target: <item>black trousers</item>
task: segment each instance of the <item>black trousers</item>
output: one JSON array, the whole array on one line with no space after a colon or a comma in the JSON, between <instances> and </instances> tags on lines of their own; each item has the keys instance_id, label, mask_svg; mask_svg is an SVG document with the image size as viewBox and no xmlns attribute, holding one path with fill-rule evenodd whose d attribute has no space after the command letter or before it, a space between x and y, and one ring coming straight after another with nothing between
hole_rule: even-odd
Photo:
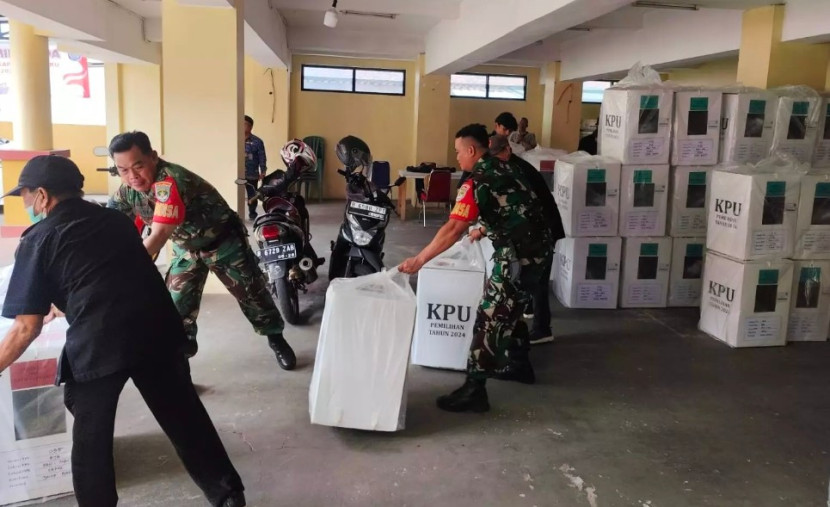
<instances>
[{"instance_id":1,"label":"black trousers","mask_svg":"<svg viewBox=\"0 0 830 507\"><path fill-rule=\"evenodd\" d=\"M260 180L258 178L254 178L246 177L248 184L245 186L247 199L249 200L255 195L256 191L259 187ZM253 203L248 203L249 218L254 216L257 213L258 201L254 201Z\"/></svg>"},{"instance_id":2,"label":"black trousers","mask_svg":"<svg viewBox=\"0 0 830 507\"><path fill-rule=\"evenodd\" d=\"M68 382L65 386L65 404L75 419L73 431L72 468L75 493L79 507L114 507L118 501L114 469L113 450L114 423L118 399L127 380L131 378L161 427L170 440L188 472L213 506L220 506L231 493L244 490L240 477L234 468L212 423L194 388L185 359L171 361L133 370L121 372L88 382Z\"/></svg>"},{"instance_id":3,"label":"black trousers","mask_svg":"<svg viewBox=\"0 0 830 507\"><path fill-rule=\"evenodd\" d=\"M532 296L533 322L531 332L531 337L545 336L551 334L551 317L549 297L550 291L550 278L553 260L551 254L543 266L543 272L541 280L536 280L531 291Z\"/></svg>"}]
</instances>

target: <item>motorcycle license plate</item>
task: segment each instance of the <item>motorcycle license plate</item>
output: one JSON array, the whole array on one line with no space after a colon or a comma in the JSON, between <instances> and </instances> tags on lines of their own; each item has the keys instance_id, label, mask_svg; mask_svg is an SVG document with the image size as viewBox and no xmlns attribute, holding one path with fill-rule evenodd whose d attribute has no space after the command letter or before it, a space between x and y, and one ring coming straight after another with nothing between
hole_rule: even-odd
<instances>
[{"instance_id":1,"label":"motorcycle license plate","mask_svg":"<svg viewBox=\"0 0 830 507\"><path fill-rule=\"evenodd\" d=\"M382 220L386 218L388 212L387 208L370 204L351 201L349 208L351 213L358 216Z\"/></svg>"},{"instance_id":2,"label":"motorcycle license plate","mask_svg":"<svg viewBox=\"0 0 830 507\"><path fill-rule=\"evenodd\" d=\"M271 246L261 249L258 253L260 260L265 263L288 260L293 259L297 257L296 244L281 244Z\"/></svg>"}]
</instances>

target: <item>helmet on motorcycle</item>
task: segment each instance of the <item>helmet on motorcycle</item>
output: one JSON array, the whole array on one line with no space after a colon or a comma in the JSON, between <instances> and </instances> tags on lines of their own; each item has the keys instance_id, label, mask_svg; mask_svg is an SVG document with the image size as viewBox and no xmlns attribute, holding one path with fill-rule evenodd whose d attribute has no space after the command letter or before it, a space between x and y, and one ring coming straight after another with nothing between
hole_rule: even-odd
<instances>
[{"instance_id":1,"label":"helmet on motorcycle","mask_svg":"<svg viewBox=\"0 0 830 507\"><path fill-rule=\"evenodd\" d=\"M293 139L285 144L280 151L281 158L287 167L293 167L302 173L310 173L316 171L316 165L317 157L312 148L302 141L298 139Z\"/></svg>"},{"instance_id":2,"label":"helmet on motorcycle","mask_svg":"<svg viewBox=\"0 0 830 507\"><path fill-rule=\"evenodd\" d=\"M367 169L371 169L372 162L372 158L370 150L367 144L359 138L349 135L340 140L336 147L336 153L339 160L343 163L347 170L351 171L358 167L362 167Z\"/></svg>"}]
</instances>

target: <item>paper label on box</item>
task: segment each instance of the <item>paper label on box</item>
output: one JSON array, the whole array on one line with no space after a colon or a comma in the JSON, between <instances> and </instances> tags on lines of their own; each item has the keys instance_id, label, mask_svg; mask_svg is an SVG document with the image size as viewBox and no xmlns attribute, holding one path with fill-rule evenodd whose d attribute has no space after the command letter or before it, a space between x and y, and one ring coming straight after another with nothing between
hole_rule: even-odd
<instances>
[{"instance_id":1,"label":"paper label on box","mask_svg":"<svg viewBox=\"0 0 830 507\"><path fill-rule=\"evenodd\" d=\"M611 210L604 210L590 211L584 211L580 213L578 217L577 230L579 234L595 234L608 232L611 228L612 216Z\"/></svg>"},{"instance_id":2,"label":"paper label on box","mask_svg":"<svg viewBox=\"0 0 830 507\"><path fill-rule=\"evenodd\" d=\"M733 157L736 162L756 163L768 156L769 146L768 142L747 141L737 144Z\"/></svg>"},{"instance_id":3,"label":"paper label on box","mask_svg":"<svg viewBox=\"0 0 830 507\"><path fill-rule=\"evenodd\" d=\"M777 147L776 151L790 155L794 158L801 162L809 162L812 158L812 144L805 144L803 141L798 144L785 144Z\"/></svg>"},{"instance_id":4,"label":"paper label on box","mask_svg":"<svg viewBox=\"0 0 830 507\"><path fill-rule=\"evenodd\" d=\"M632 305L654 305L663 303L661 300L662 288L659 283L635 283L629 286L628 295L628 303Z\"/></svg>"},{"instance_id":5,"label":"paper label on box","mask_svg":"<svg viewBox=\"0 0 830 507\"><path fill-rule=\"evenodd\" d=\"M676 282L671 286L670 301L673 305L695 305L699 303L701 295L702 284L700 280L686 280L682 281Z\"/></svg>"},{"instance_id":6,"label":"paper label on box","mask_svg":"<svg viewBox=\"0 0 830 507\"><path fill-rule=\"evenodd\" d=\"M680 139L678 142L679 146L678 153L678 158L679 162L688 163L692 163L711 160L714 150L714 139Z\"/></svg>"},{"instance_id":7,"label":"paper label on box","mask_svg":"<svg viewBox=\"0 0 830 507\"><path fill-rule=\"evenodd\" d=\"M665 139L661 137L657 138L638 138L631 141L630 146L631 158L634 160L648 160L661 157L663 155L664 149Z\"/></svg>"},{"instance_id":8,"label":"paper label on box","mask_svg":"<svg viewBox=\"0 0 830 507\"><path fill-rule=\"evenodd\" d=\"M804 251L815 254L830 253L830 230L807 230L802 237L802 247Z\"/></svg>"},{"instance_id":9,"label":"paper label on box","mask_svg":"<svg viewBox=\"0 0 830 507\"><path fill-rule=\"evenodd\" d=\"M653 233L657 231L658 225L659 211L640 211L638 212L630 212L626 214L625 223L625 230L632 232L636 231Z\"/></svg>"},{"instance_id":10,"label":"paper label on box","mask_svg":"<svg viewBox=\"0 0 830 507\"><path fill-rule=\"evenodd\" d=\"M819 142L816 149L815 160L816 163L825 163L830 161L830 142L823 141L825 142Z\"/></svg>"},{"instance_id":11,"label":"paper label on box","mask_svg":"<svg viewBox=\"0 0 830 507\"><path fill-rule=\"evenodd\" d=\"M753 233L752 240L751 251L752 255L764 255L775 254L784 252L787 246L787 230L757 230Z\"/></svg>"},{"instance_id":12,"label":"paper label on box","mask_svg":"<svg viewBox=\"0 0 830 507\"><path fill-rule=\"evenodd\" d=\"M580 304L586 304L607 303L613 298L613 284L607 284L583 283L577 285L577 302Z\"/></svg>"},{"instance_id":13,"label":"paper label on box","mask_svg":"<svg viewBox=\"0 0 830 507\"><path fill-rule=\"evenodd\" d=\"M682 214L678 217L677 224L677 230L673 232L676 235L684 234L695 235L700 235L705 234L707 224L705 214L697 212L695 213L690 213Z\"/></svg>"},{"instance_id":14,"label":"paper label on box","mask_svg":"<svg viewBox=\"0 0 830 507\"><path fill-rule=\"evenodd\" d=\"M66 443L21 449L0 453L0 504L10 503L71 491L72 478L71 465L71 443Z\"/></svg>"},{"instance_id":15,"label":"paper label on box","mask_svg":"<svg viewBox=\"0 0 830 507\"><path fill-rule=\"evenodd\" d=\"M788 330L788 339L793 340L801 340L824 339L827 337L827 329L820 329L822 320L820 314L814 312L806 313L793 311L790 315Z\"/></svg>"},{"instance_id":16,"label":"paper label on box","mask_svg":"<svg viewBox=\"0 0 830 507\"><path fill-rule=\"evenodd\" d=\"M781 320L780 316L771 316L767 317L750 317L745 319L745 329L744 340L749 341L763 341L774 340L778 338L780 332Z\"/></svg>"}]
</instances>

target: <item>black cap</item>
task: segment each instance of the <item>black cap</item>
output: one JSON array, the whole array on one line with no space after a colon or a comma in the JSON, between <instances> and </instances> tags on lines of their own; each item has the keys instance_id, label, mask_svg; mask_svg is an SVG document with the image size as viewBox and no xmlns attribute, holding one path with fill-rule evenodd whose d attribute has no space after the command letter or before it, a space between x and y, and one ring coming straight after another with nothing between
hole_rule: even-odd
<instances>
[{"instance_id":1,"label":"black cap","mask_svg":"<svg viewBox=\"0 0 830 507\"><path fill-rule=\"evenodd\" d=\"M42 155L33 158L27 162L22 171L16 187L1 197L20 196L22 188L44 188L49 191L60 192L80 192L83 187L84 178L76 164L68 158L56 155Z\"/></svg>"}]
</instances>

